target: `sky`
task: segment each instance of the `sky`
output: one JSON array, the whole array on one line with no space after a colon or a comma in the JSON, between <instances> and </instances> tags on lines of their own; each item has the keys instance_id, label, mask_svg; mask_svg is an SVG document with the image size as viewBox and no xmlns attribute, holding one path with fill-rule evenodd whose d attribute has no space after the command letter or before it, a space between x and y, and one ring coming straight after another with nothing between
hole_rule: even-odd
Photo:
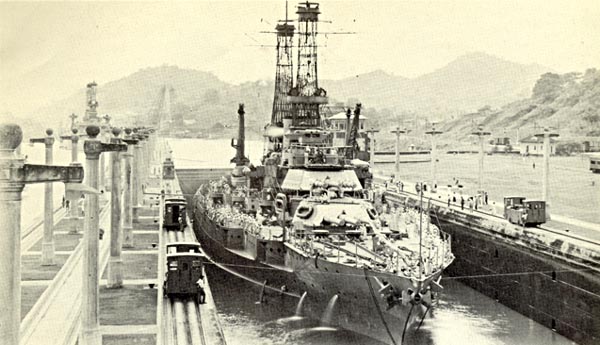
<instances>
[{"instance_id":1,"label":"sky","mask_svg":"<svg viewBox=\"0 0 600 345\"><path fill-rule=\"evenodd\" d=\"M285 1L256 1L134 2L122 3L108 2L0 3L0 114L20 114L56 100L68 97L91 80L103 83L124 77L142 68L166 64L212 72L223 80L231 83L274 78L274 35L260 31L272 31L277 20L285 17ZM590 67L600 67L600 0L561 1L555 0L509 1L505 0L381 1L360 1L321 1L321 19L327 22L321 24L320 30L324 32L357 32L353 34L324 35L320 37L319 76L324 79L338 79L379 69L392 74L412 78L432 71L469 52L483 52L519 63L538 63L559 72L582 71ZM289 2L290 18L295 17L294 8L297 2Z\"/></svg>"}]
</instances>

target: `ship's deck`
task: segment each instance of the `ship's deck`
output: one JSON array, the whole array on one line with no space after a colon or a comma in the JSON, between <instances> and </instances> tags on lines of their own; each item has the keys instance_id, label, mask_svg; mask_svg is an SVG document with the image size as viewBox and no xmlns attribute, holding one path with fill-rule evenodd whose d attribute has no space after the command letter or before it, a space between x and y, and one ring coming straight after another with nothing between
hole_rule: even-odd
<instances>
[{"instance_id":1,"label":"ship's deck","mask_svg":"<svg viewBox=\"0 0 600 345\"><path fill-rule=\"evenodd\" d=\"M386 245L374 236L369 236L352 240L342 239L337 236L317 238L313 240L301 239L292 240L292 244L301 251L310 255L319 254L321 259L357 267L367 267L371 269L415 277L418 277L419 255L419 238L385 239ZM428 250L424 241L422 251L425 275L431 274L444 261L443 254L445 249L441 242L434 246L435 250ZM392 248L397 249L396 253Z\"/></svg>"},{"instance_id":2,"label":"ship's deck","mask_svg":"<svg viewBox=\"0 0 600 345\"><path fill-rule=\"evenodd\" d=\"M273 241L278 240L282 240L283 238L283 229L278 225L264 225L259 229L260 234L261 235L257 236L265 240L271 240Z\"/></svg>"}]
</instances>

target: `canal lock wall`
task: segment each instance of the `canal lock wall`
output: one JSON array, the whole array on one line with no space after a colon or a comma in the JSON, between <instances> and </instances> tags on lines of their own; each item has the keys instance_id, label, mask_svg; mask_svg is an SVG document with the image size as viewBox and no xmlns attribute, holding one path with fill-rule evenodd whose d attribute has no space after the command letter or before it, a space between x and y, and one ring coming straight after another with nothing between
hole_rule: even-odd
<instances>
[{"instance_id":1,"label":"canal lock wall","mask_svg":"<svg viewBox=\"0 0 600 345\"><path fill-rule=\"evenodd\" d=\"M539 229L518 227L502 219L466 210L455 209L438 202L430 202L429 207L433 223L452 236L452 251L457 259L446 269L447 279L455 279L543 325L583 345L600 344L600 246ZM399 206L418 207L420 200L416 194L389 192L384 193L387 201ZM422 204L427 205L428 198Z\"/></svg>"}]
</instances>

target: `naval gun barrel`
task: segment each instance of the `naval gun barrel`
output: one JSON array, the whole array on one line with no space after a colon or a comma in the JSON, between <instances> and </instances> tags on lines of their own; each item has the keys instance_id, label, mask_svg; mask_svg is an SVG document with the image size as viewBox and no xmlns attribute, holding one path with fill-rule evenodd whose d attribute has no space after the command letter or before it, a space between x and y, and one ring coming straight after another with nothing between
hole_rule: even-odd
<instances>
[{"instance_id":1,"label":"naval gun barrel","mask_svg":"<svg viewBox=\"0 0 600 345\"><path fill-rule=\"evenodd\" d=\"M338 219L339 219L347 224L354 226L358 225L360 222L358 218L349 215L343 214L338 217Z\"/></svg>"},{"instance_id":2,"label":"naval gun barrel","mask_svg":"<svg viewBox=\"0 0 600 345\"><path fill-rule=\"evenodd\" d=\"M332 224L334 224L338 226L343 226L346 224L345 220L341 219L342 218L331 216L327 216L327 215L323 217L323 220Z\"/></svg>"}]
</instances>

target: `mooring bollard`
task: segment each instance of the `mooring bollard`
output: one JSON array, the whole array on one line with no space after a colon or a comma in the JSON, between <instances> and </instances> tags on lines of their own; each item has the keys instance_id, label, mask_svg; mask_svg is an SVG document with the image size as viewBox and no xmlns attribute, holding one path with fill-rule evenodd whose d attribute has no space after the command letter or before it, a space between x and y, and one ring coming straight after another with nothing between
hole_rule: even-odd
<instances>
[{"instance_id":1,"label":"mooring bollard","mask_svg":"<svg viewBox=\"0 0 600 345\"><path fill-rule=\"evenodd\" d=\"M119 151L110 152L111 158L111 221L111 234L110 257L108 265L108 288L121 288L123 284L122 269L123 262L121 256L122 237L121 226L121 213L122 209L121 200L121 160ZM120 137L121 130L115 127L111 130L114 137L110 140L112 144L122 144Z\"/></svg>"},{"instance_id":2,"label":"mooring bollard","mask_svg":"<svg viewBox=\"0 0 600 345\"><path fill-rule=\"evenodd\" d=\"M65 192L66 202L68 205L67 217L65 217L64 221L71 234L76 234L81 226L81 222L82 218L79 212L78 204L81 194L77 189L75 184L67 183L65 185ZM61 136L61 139L71 141L72 148L71 153L71 166L76 166L80 167L81 165L78 161L78 144L79 138L77 128L73 127L71 136Z\"/></svg>"},{"instance_id":3,"label":"mooring bollard","mask_svg":"<svg viewBox=\"0 0 600 345\"><path fill-rule=\"evenodd\" d=\"M59 182L81 183L83 179L83 167L37 165L25 164L24 159L16 154L16 149L21 143L23 135L20 127L15 124L1 124L0 129L0 216L2 223L0 230L0 254L0 305L2 309L0 316L0 337L5 344L15 345L19 344L19 333L21 318L21 254L20 250L21 234L21 202L22 194L25 184Z\"/></svg>"},{"instance_id":4,"label":"mooring bollard","mask_svg":"<svg viewBox=\"0 0 600 345\"><path fill-rule=\"evenodd\" d=\"M99 195L95 193L87 196L85 202L83 255L84 259L83 271L82 298L82 309L81 332L79 340L81 344L90 345L90 344L99 345L101 342L101 336L98 332L99 323L98 318L99 299L98 292L99 275L98 268L99 242ZM98 189L99 183L99 158L103 152L126 151L126 145L122 144L104 143L100 141L97 137L100 132L100 128L94 124L86 128L86 132L89 137L84 144L84 149L86 156L86 172L87 176L86 183L93 189Z\"/></svg>"},{"instance_id":5,"label":"mooring bollard","mask_svg":"<svg viewBox=\"0 0 600 345\"><path fill-rule=\"evenodd\" d=\"M132 186L133 172L132 168L133 152L134 148L138 141L131 136L132 130L128 128L125 130L126 136L123 140L127 145L127 152L122 153L123 161L123 206L122 210L123 228L123 241L122 248L133 248L133 223Z\"/></svg>"},{"instance_id":6,"label":"mooring bollard","mask_svg":"<svg viewBox=\"0 0 600 345\"><path fill-rule=\"evenodd\" d=\"M54 218L53 195L53 183L47 182L44 187L44 223L42 245L41 265L50 266L55 264L54 259L54 242L53 238ZM41 143L45 144L45 165L52 165L53 161L53 145L55 140L53 136L53 129L46 129L46 137L42 138L34 138L30 139L30 143Z\"/></svg>"}]
</instances>

